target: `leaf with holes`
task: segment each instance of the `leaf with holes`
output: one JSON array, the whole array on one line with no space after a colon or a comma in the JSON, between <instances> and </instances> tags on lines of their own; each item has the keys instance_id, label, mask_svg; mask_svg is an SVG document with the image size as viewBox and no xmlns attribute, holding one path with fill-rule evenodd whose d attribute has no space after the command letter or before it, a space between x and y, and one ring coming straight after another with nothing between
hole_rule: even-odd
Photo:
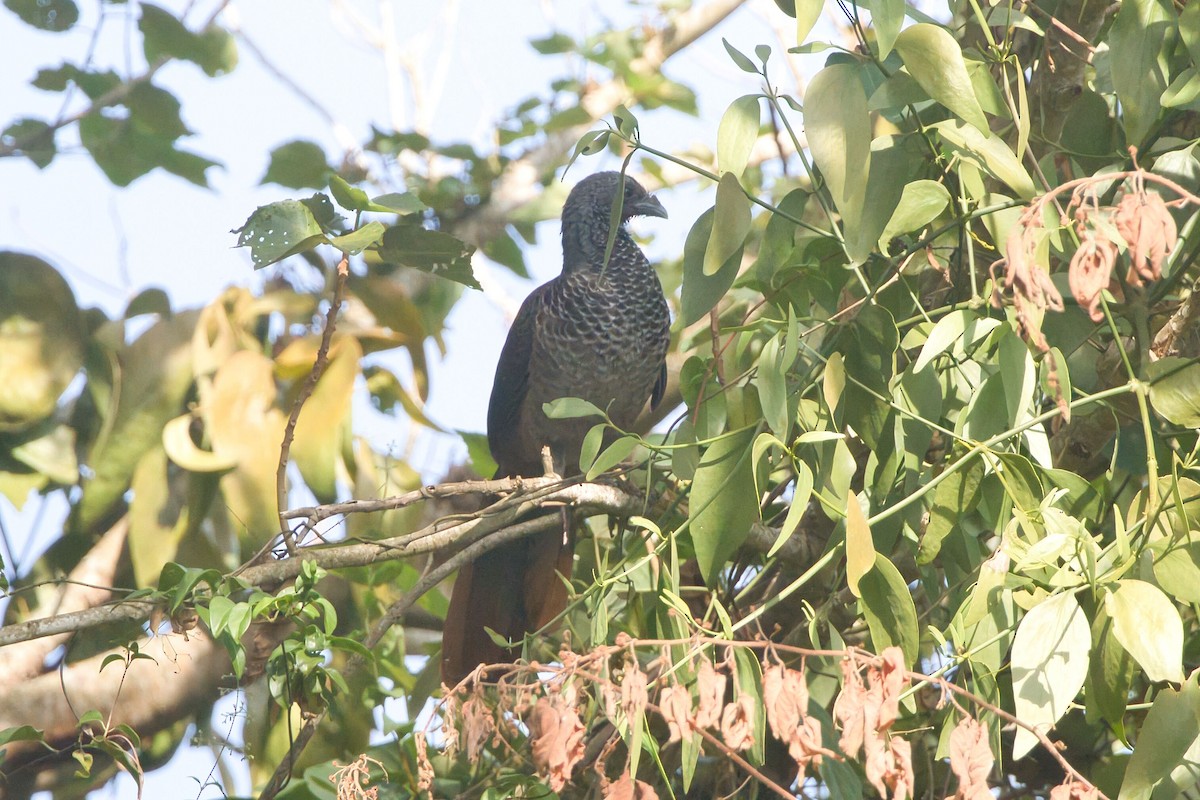
<instances>
[{"instance_id":1,"label":"leaf with holes","mask_svg":"<svg viewBox=\"0 0 1200 800\"><path fill-rule=\"evenodd\" d=\"M284 200L259 207L247 220L243 226L232 231L238 235L237 247L250 247L252 263L255 269L261 269L296 254L310 250L328 240L309 206L298 200Z\"/></svg>"}]
</instances>

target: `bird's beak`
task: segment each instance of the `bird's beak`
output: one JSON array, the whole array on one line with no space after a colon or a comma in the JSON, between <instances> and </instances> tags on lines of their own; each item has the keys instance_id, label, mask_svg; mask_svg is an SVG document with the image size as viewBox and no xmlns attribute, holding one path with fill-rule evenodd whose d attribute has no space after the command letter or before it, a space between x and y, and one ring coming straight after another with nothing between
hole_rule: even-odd
<instances>
[{"instance_id":1,"label":"bird's beak","mask_svg":"<svg viewBox=\"0 0 1200 800\"><path fill-rule=\"evenodd\" d=\"M631 216L635 215L659 217L660 218L668 218L668 214L663 206L657 198L653 196L648 196L647 198L633 205L631 209Z\"/></svg>"}]
</instances>

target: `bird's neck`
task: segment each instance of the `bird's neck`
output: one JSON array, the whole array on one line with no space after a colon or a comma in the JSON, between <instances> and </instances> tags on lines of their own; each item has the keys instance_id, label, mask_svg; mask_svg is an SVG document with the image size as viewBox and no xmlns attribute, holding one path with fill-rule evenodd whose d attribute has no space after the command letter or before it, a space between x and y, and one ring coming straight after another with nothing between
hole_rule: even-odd
<instances>
[{"instance_id":1,"label":"bird's neck","mask_svg":"<svg viewBox=\"0 0 1200 800\"><path fill-rule=\"evenodd\" d=\"M592 220L585 222L564 222L562 231L564 272L583 269L600 270L604 267L609 231L608 219L602 221ZM612 250L609 267L614 266L617 253L628 252L630 248L636 249L636 245L622 223L618 228Z\"/></svg>"}]
</instances>

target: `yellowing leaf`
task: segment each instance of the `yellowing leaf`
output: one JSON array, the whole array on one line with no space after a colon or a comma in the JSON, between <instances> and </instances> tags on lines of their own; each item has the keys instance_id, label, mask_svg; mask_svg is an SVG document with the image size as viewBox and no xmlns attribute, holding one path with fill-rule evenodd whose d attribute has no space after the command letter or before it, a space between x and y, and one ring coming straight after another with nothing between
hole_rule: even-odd
<instances>
[{"instance_id":1,"label":"yellowing leaf","mask_svg":"<svg viewBox=\"0 0 1200 800\"><path fill-rule=\"evenodd\" d=\"M1183 627L1179 614L1173 603L1161 590L1149 583L1131 579L1118 580L1118 587L1105 598L1105 607L1113 621L1113 631L1116 638L1142 667L1151 681L1182 681Z\"/></svg>"},{"instance_id":2,"label":"yellowing leaf","mask_svg":"<svg viewBox=\"0 0 1200 800\"><path fill-rule=\"evenodd\" d=\"M188 412L168 422L163 429L163 447L169 459L184 469L194 472L213 472L227 470L236 466L236 461L209 451L203 450L196 445L190 434L190 429L194 416Z\"/></svg>"},{"instance_id":3,"label":"yellowing leaf","mask_svg":"<svg viewBox=\"0 0 1200 800\"><path fill-rule=\"evenodd\" d=\"M909 72L927 93L961 119L983 132L988 129L986 117L975 95L971 80L959 45L952 35L939 25L927 23L919 23L901 32L895 39L895 47Z\"/></svg>"},{"instance_id":4,"label":"yellowing leaf","mask_svg":"<svg viewBox=\"0 0 1200 800\"><path fill-rule=\"evenodd\" d=\"M856 493L851 490L848 495L845 522L846 534L847 579L849 587L855 596L861 597L859 581L874 565L876 560L876 553L869 524L861 509Z\"/></svg>"},{"instance_id":5,"label":"yellowing leaf","mask_svg":"<svg viewBox=\"0 0 1200 800\"><path fill-rule=\"evenodd\" d=\"M306 483L321 502L330 502L336 498L336 481L343 437L348 428L352 395L362 351L355 337L335 335L325 370L302 410L298 420L291 454Z\"/></svg>"},{"instance_id":6,"label":"yellowing leaf","mask_svg":"<svg viewBox=\"0 0 1200 800\"><path fill-rule=\"evenodd\" d=\"M1082 687L1087 675L1091 642L1089 628L1085 615L1073 595L1065 593L1050 597L1032 608L1020 622L1013 642L1011 659L1013 692L1016 717L1046 733L1061 718ZM1013 758L1020 759L1037 744L1037 738L1027 729L1018 727L1014 737Z\"/></svg>"},{"instance_id":7,"label":"yellowing leaf","mask_svg":"<svg viewBox=\"0 0 1200 800\"><path fill-rule=\"evenodd\" d=\"M703 261L703 275L710 277L716 275L731 257L741 249L749 232L751 223L750 202L740 185L737 176L731 172L724 172L718 185L713 223Z\"/></svg>"},{"instance_id":8,"label":"yellowing leaf","mask_svg":"<svg viewBox=\"0 0 1200 800\"><path fill-rule=\"evenodd\" d=\"M945 142L957 150L961 155L1009 186L1022 198L1031 198L1037 192L1033 181L1016 156L1004 141L994 134L982 132L975 127L953 120L947 120L933 125Z\"/></svg>"}]
</instances>

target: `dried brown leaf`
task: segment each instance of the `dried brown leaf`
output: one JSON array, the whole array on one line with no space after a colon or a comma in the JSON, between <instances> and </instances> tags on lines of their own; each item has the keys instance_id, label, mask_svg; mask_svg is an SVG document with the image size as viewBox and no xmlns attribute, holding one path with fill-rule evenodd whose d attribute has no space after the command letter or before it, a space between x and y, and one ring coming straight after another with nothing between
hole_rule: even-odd
<instances>
[{"instance_id":1,"label":"dried brown leaf","mask_svg":"<svg viewBox=\"0 0 1200 800\"><path fill-rule=\"evenodd\" d=\"M694 723L699 728L715 728L719 723L724 700L727 677L715 669L706 657L701 662L697 670L696 686L698 694L698 703Z\"/></svg>"},{"instance_id":2,"label":"dried brown leaf","mask_svg":"<svg viewBox=\"0 0 1200 800\"><path fill-rule=\"evenodd\" d=\"M1097 800L1099 796L1098 788L1077 781L1070 781L1050 789L1050 800Z\"/></svg>"},{"instance_id":3,"label":"dried brown leaf","mask_svg":"<svg viewBox=\"0 0 1200 800\"><path fill-rule=\"evenodd\" d=\"M951 733L949 743L950 765L951 769L959 781L959 788L954 796L955 800L983 800L993 797L986 781L994 765L994 758L988 743L988 733L987 728L971 717L964 717Z\"/></svg>"},{"instance_id":4,"label":"dried brown leaf","mask_svg":"<svg viewBox=\"0 0 1200 800\"><path fill-rule=\"evenodd\" d=\"M735 702L726 706L722 714L720 732L727 746L735 750L744 750L754 745L754 704L749 694L741 694Z\"/></svg>"},{"instance_id":5,"label":"dried brown leaf","mask_svg":"<svg viewBox=\"0 0 1200 800\"><path fill-rule=\"evenodd\" d=\"M768 724L776 737L786 743L791 741L802 720L807 714L809 695L804 673L776 664L767 667L763 674L763 694Z\"/></svg>"},{"instance_id":6,"label":"dried brown leaf","mask_svg":"<svg viewBox=\"0 0 1200 800\"><path fill-rule=\"evenodd\" d=\"M495 731L495 718L480 695L474 694L464 702L461 709L462 717L462 730L465 741L465 750L469 763L473 764L477 763L485 745Z\"/></svg>"},{"instance_id":7,"label":"dried brown leaf","mask_svg":"<svg viewBox=\"0 0 1200 800\"><path fill-rule=\"evenodd\" d=\"M868 725L867 712L868 695L867 691L857 667L850 658L842 659L843 687L834 704L833 715L842 731L839 741L839 746L844 754L852 759L863 749L868 729L874 734L878 708L876 703Z\"/></svg>"},{"instance_id":8,"label":"dried brown leaf","mask_svg":"<svg viewBox=\"0 0 1200 800\"><path fill-rule=\"evenodd\" d=\"M797 763L801 775L806 774L809 766L819 767L825 755L837 759L837 754L822 745L822 732L819 720L813 716L807 716L796 729L793 736L788 743L788 752Z\"/></svg>"},{"instance_id":9,"label":"dried brown leaf","mask_svg":"<svg viewBox=\"0 0 1200 800\"><path fill-rule=\"evenodd\" d=\"M659 701L660 711L669 728L669 742L677 742L686 735L691 736L691 731L689 719L691 712L691 695L687 687L677 684L669 687L663 691Z\"/></svg>"},{"instance_id":10,"label":"dried brown leaf","mask_svg":"<svg viewBox=\"0 0 1200 800\"><path fill-rule=\"evenodd\" d=\"M604 787L603 796L606 800L658 800L658 796L652 786L640 780L635 781L628 772L624 772L618 780Z\"/></svg>"},{"instance_id":11,"label":"dried brown leaf","mask_svg":"<svg viewBox=\"0 0 1200 800\"><path fill-rule=\"evenodd\" d=\"M620 700L621 708L627 719L632 719L642 714L648 701L648 682L646 674L635 664L631 664L626 671L621 684L621 696Z\"/></svg>"},{"instance_id":12,"label":"dried brown leaf","mask_svg":"<svg viewBox=\"0 0 1200 800\"><path fill-rule=\"evenodd\" d=\"M1081 307L1086 308L1093 322L1101 322L1104 318L1101 301L1102 291L1109 286L1117 256L1117 245L1089 226L1080 225L1079 230L1081 242L1070 262L1068 277L1072 294Z\"/></svg>"},{"instance_id":13,"label":"dried brown leaf","mask_svg":"<svg viewBox=\"0 0 1200 800\"><path fill-rule=\"evenodd\" d=\"M424 731L415 731L414 740L416 749L417 763L418 791L431 791L435 777L435 772L428 756L426 736Z\"/></svg>"},{"instance_id":14,"label":"dried brown leaf","mask_svg":"<svg viewBox=\"0 0 1200 800\"><path fill-rule=\"evenodd\" d=\"M881 654L883 665L879 668L871 667L869 674L869 682L880 687L882 697L876 729L883 730L891 726L899 716L899 703L900 697L908 683L905 660L902 649L894 645L885 649Z\"/></svg>"},{"instance_id":15,"label":"dried brown leaf","mask_svg":"<svg viewBox=\"0 0 1200 800\"><path fill-rule=\"evenodd\" d=\"M1162 262L1174 247L1177 241L1177 226L1160 194L1143 190L1126 194L1119 203L1113 219L1118 230L1128 246L1132 265L1126 280L1131 284L1141 286L1144 280L1160 280Z\"/></svg>"},{"instance_id":16,"label":"dried brown leaf","mask_svg":"<svg viewBox=\"0 0 1200 800\"><path fill-rule=\"evenodd\" d=\"M533 763L539 772L547 781L553 791L560 792L570 779L572 771L583 757L585 750L583 742L585 730L574 708L566 703L561 695L540 698L529 714L529 725Z\"/></svg>"}]
</instances>

